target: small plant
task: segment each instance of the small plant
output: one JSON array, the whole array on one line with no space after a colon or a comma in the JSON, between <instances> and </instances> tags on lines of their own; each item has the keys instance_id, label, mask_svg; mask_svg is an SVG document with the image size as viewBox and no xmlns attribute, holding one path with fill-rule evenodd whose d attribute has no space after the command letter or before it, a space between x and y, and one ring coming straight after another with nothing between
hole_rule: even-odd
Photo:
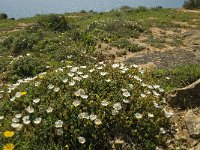
<instances>
[{"instance_id":1,"label":"small plant","mask_svg":"<svg viewBox=\"0 0 200 150\"><path fill-rule=\"evenodd\" d=\"M122 50L118 50L117 49L116 54L118 57L123 57L121 56L127 55L127 50L121 49Z\"/></svg>"}]
</instances>

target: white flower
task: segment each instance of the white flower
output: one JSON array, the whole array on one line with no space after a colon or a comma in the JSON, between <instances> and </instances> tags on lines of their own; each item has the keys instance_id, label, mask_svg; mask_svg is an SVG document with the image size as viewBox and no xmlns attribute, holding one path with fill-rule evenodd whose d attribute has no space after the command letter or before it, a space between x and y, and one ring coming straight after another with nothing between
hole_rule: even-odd
<instances>
[{"instance_id":1,"label":"white flower","mask_svg":"<svg viewBox=\"0 0 200 150\"><path fill-rule=\"evenodd\" d=\"M70 87L71 86L74 86L75 85L75 81L73 81L69 82Z\"/></svg>"},{"instance_id":2,"label":"white flower","mask_svg":"<svg viewBox=\"0 0 200 150\"><path fill-rule=\"evenodd\" d=\"M30 118L30 116L28 115L26 116L25 116L21 119L24 120L29 120Z\"/></svg>"},{"instance_id":3,"label":"white flower","mask_svg":"<svg viewBox=\"0 0 200 150\"><path fill-rule=\"evenodd\" d=\"M84 112L81 113L77 116L81 119L85 119L83 118L88 119L89 119L90 115L89 117L88 113Z\"/></svg>"},{"instance_id":4,"label":"white flower","mask_svg":"<svg viewBox=\"0 0 200 150\"><path fill-rule=\"evenodd\" d=\"M80 68L84 68L83 69L87 68L87 66L80 66Z\"/></svg>"},{"instance_id":5,"label":"white flower","mask_svg":"<svg viewBox=\"0 0 200 150\"><path fill-rule=\"evenodd\" d=\"M109 82L112 81L110 80L112 79L108 79L104 81Z\"/></svg>"},{"instance_id":6,"label":"white flower","mask_svg":"<svg viewBox=\"0 0 200 150\"><path fill-rule=\"evenodd\" d=\"M170 80L170 77L166 77L167 80Z\"/></svg>"},{"instance_id":7,"label":"white flower","mask_svg":"<svg viewBox=\"0 0 200 150\"><path fill-rule=\"evenodd\" d=\"M145 95L147 94L142 94L144 93L140 94L142 98L148 97Z\"/></svg>"},{"instance_id":8,"label":"white flower","mask_svg":"<svg viewBox=\"0 0 200 150\"><path fill-rule=\"evenodd\" d=\"M154 116L154 114L150 113L148 113L148 117L153 118Z\"/></svg>"},{"instance_id":9,"label":"white flower","mask_svg":"<svg viewBox=\"0 0 200 150\"><path fill-rule=\"evenodd\" d=\"M130 103L130 100L126 99L123 99L123 102L126 103Z\"/></svg>"},{"instance_id":10,"label":"white flower","mask_svg":"<svg viewBox=\"0 0 200 150\"><path fill-rule=\"evenodd\" d=\"M165 107L163 110L166 118L170 118L173 114L173 112L171 111L168 112L168 110L167 112Z\"/></svg>"},{"instance_id":11,"label":"white flower","mask_svg":"<svg viewBox=\"0 0 200 150\"><path fill-rule=\"evenodd\" d=\"M38 87L41 83L42 82L35 82L35 86Z\"/></svg>"},{"instance_id":12,"label":"white flower","mask_svg":"<svg viewBox=\"0 0 200 150\"><path fill-rule=\"evenodd\" d=\"M0 120L3 120L4 118L4 116L0 116Z\"/></svg>"},{"instance_id":13,"label":"white flower","mask_svg":"<svg viewBox=\"0 0 200 150\"><path fill-rule=\"evenodd\" d=\"M93 122L97 125L100 125L102 123L100 119L97 119Z\"/></svg>"},{"instance_id":14,"label":"white flower","mask_svg":"<svg viewBox=\"0 0 200 150\"><path fill-rule=\"evenodd\" d=\"M78 75L82 75L84 73L82 72L77 72Z\"/></svg>"},{"instance_id":15,"label":"white flower","mask_svg":"<svg viewBox=\"0 0 200 150\"><path fill-rule=\"evenodd\" d=\"M154 89L159 89L161 87L158 85L153 85Z\"/></svg>"},{"instance_id":16,"label":"white flower","mask_svg":"<svg viewBox=\"0 0 200 150\"><path fill-rule=\"evenodd\" d=\"M161 127L160 129L160 133L165 134L167 132L164 130L165 129Z\"/></svg>"},{"instance_id":17,"label":"white flower","mask_svg":"<svg viewBox=\"0 0 200 150\"><path fill-rule=\"evenodd\" d=\"M80 136L79 138L78 136L78 139L79 143L83 144L87 141L86 140L85 138Z\"/></svg>"},{"instance_id":18,"label":"white flower","mask_svg":"<svg viewBox=\"0 0 200 150\"><path fill-rule=\"evenodd\" d=\"M20 118L22 117L22 114L16 114L15 117L19 119Z\"/></svg>"},{"instance_id":19,"label":"white flower","mask_svg":"<svg viewBox=\"0 0 200 150\"><path fill-rule=\"evenodd\" d=\"M105 72L100 72L100 75L104 76L109 73Z\"/></svg>"},{"instance_id":20,"label":"white flower","mask_svg":"<svg viewBox=\"0 0 200 150\"><path fill-rule=\"evenodd\" d=\"M153 86L149 85L146 86L150 89L153 89Z\"/></svg>"},{"instance_id":21,"label":"white flower","mask_svg":"<svg viewBox=\"0 0 200 150\"><path fill-rule=\"evenodd\" d=\"M79 100L75 100L73 103L74 106L76 107L80 105L80 101Z\"/></svg>"},{"instance_id":22,"label":"white flower","mask_svg":"<svg viewBox=\"0 0 200 150\"><path fill-rule=\"evenodd\" d=\"M113 64L112 67L112 68L116 68L119 67L119 64L115 63L117 64Z\"/></svg>"},{"instance_id":23,"label":"white flower","mask_svg":"<svg viewBox=\"0 0 200 150\"><path fill-rule=\"evenodd\" d=\"M81 98L86 99L88 98L88 95L80 95Z\"/></svg>"},{"instance_id":24,"label":"white flower","mask_svg":"<svg viewBox=\"0 0 200 150\"><path fill-rule=\"evenodd\" d=\"M103 100L102 102L101 100L101 105L104 106L108 106L109 102L105 100Z\"/></svg>"},{"instance_id":25,"label":"white flower","mask_svg":"<svg viewBox=\"0 0 200 150\"><path fill-rule=\"evenodd\" d=\"M89 72L91 73L96 69L90 69Z\"/></svg>"},{"instance_id":26,"label":"white flower","mask_svg":"<svg viewBox=\"0 0 200 150\"><path fill-rule=\"evenodd\" d=\"M103 61L98 63L101 65L105 64L104 63Z\"/></svg>"},{"instance_id":27,"label":"white flower","mask_svg":"<svg viewBox=\"0 0 200 150\"><path fill-rule=\"evenodd\" d=\"M72 78L74 79L72 80L81 81L82 78L77 76Z\"/></svg>"},{"instance_id":28,"label":"white flower","mask_svg":"<svg viewBox=\"0 0 200 150\"><path fill-rule=\"evenodd\" d=\"M19 119L18 118L14 118L13 117L12 122L17 123L19 122Z\"/></svg>"},{"instance_id":29,"label":"white flower","mask_svg":"<svg viewBox=\"0 0 200 150\"><path fill-rule=\"evenodd\" d=\"M34 121L35 124L40 124L42 119L43 118L36 118Z\"/></svg>"},{"instance_id":30,"label":"white flower","mask_svg":"<svg viewBox=\"0 0 200 150\"><path fill-rule=\"evenodd\" d=\"M74 91L75 96L78 96L86 94L84 93L86 92L82 89L77 90L75 93Z\"/></svg>"},{"instance_id":31,"label":"white flower","mask_svg":"<svg viewBox=\"0 0 200 150\"><path fill-rule=\"evenodd\" d=\"M67 83L68 79L66 78L62 80L64 82L62 83Z\"/></svg>"},{"instance_id":32,"label":"white flower","mask_svg":"<svg viewBox=\"0 0 200 150\"><path fill-rule=\"evenodd\" d=\"M72 68L74 66L67 65L66 67L68 68Z\"/></svg>"},{"instance_id":33,"label":"white flower","mask_svg":"<svg viewBox=\"0 0 200 150\"><path fill-rule=\"evenodd\" d=\"M39 103L41 101L39 100L41 99L37 98L33 100L33 103Z\"/></svg>"},{"instance_id":34,"label":"white flower","mask_svg":"<svg viewBox=\"0 0 200 150\"><path fill-rule=\"evenodd\" d=\"M50 84L49 86L48 84L48 89L53 89L54 87L54 85Z\"/></svg>"},{"instance_id":35,"label":"white flower","mask_svg":"<svg viewBox=\"0 0 200 150\"><path fill-rule=\"evenodd\" d=\"M74 73L68 73L69 78L70 77L73 77L74 75Z\"/></svg>"},{"instance_id":36,"label":"white flower","mask_svg":"<svg viewBox=\"0 0 200 150\"><path fill-rule=\"evenodd\" d=\"M58 87L54 88L54 92L58 92L60 89L61 88Z\"/></svg>"},{"instance_id":37,"label":"white flower","mask_svg":"<svg viewBox=\"0 0 200 150\"><path fill-rule=\"evenodd\" d=\"M15 100L16 97L15 96L10 99L11 102Z\"/></svg>"},{"instance_id":38,"label":"white flower","mask_svg":"<svg viewBox=\"0 0 200 150\"><path fill-rule=\"evenodd\" d=\"M124 91L123 94L123 96L128 97L130 96L130 93L128 91Z\"/></svg>"},{"instance_id":39,"label":"white flower","mask_svg":"<svg viewBox=\"0 0 200 150\"><path fill-rule=\"evenodd\" d=\"M160 106L154 101L153 100L154 107L157 108L162 108L162 106Z\"/></svg>"},{"instance_id":40,"label":"white flower","mask_svg":"<svg viewBox=\"0 0 200 150\"><path fill-rule=\"evenodd\" d=\"M20 91L19 93L18 91L15 95L16 99L17 98L21 97Z\"/></svg>"},{"instance_id":41,"label":"white flower","mask_svg":"<svg viewBox=\"0 0 200 150\"><path fill-rule=\"evenodd\" d=\"M51 113L53 110L54 109L50 107L47 109L46 110L47 113Z\"/></svg>"},{"instance_id":42,"label":"white flower","mask_svg":"<svg viewBox=\"0 0 200 150\"><path fill-rule=\"evenodd\" d=\"M98 117L96 115L92 114L90 116L90 120L92 121L96 119Z\"/></svg>"},{"instance_id":43,"label":"white flower","mask_svg":"<svg viewBox=\"0 0 200 150\"><path fill-rule=\"evenodd\" d=\"M13 123L12 122L11 127L19 129L21 129L23 125L18 123Z\"/></svg>"},{"instance_id":44,"label":"white flower","mask_svg":"<svg viewBox=\"0 0 200 150\"><path fill-rule=\"evenodd\" d=\"M116 115L120 112L119 111L118 112L115 108L113 111L112 109L112 115Z\"/></svg>"},{"instance_id":45,"label":"white flower","mask_svg":"<svg viewBox=\"0 0 200 150\"><path fill-rule=\"evenodd\" d=\"M103 67L101 66L96 68L99 70L103 69Z\"/></svg>"},{"instance_id":46,"label":"white flower","mask_svg":"<svg viewBox=\"0 0 200 150\"><path fill-rule=\"evenodd\" d=\"M34 108L33 108L30 106L29 106L26 108L24 109L29 113L33 113L34 112Z\"/></svg>"},{"instance_id":47,"label":"white flower","mask_svg":"<svg viewBox=\"0 0 200 150\"><path fill-rule=\"evenodd\" d=\"M153 93L155 96L159 96L160 94L155 91L153 91Z\"/></svg>"},{"instance_id":48,"label":"white flower","mask_svg":"<svg viewBox=\"0 0 200 150\"><path fill-rule=\"evenodd\" d=\"M141 119L142 118L142 114L138 113L136 113L135 116L137 119Z\"/></svg>"},{"instance_id":49,"label":"white flower","mask_svg":"<svg viewBox=\"0 0 200 150\"><path fill-rule=\"evenodd\" d=\"M118 111L122 108L121 103L115 103L113 106L114 109Z\"/></svg>"},{"instance_id":50,"label":"white flower","mask_svg":"<svg viewBox=\"0 0 200 150\"><path fill-rule=\"evenodd\" d=\"M59 120L55 122L55 127L57 128L61 128L63 125L63 121Z\"/></svg>"},{"instance_id":51,"label":"white flower","mask_svg":"<svg viewBox=\"0 0 200 150\"><path fill-rule=\"evenodd\" d=\"M134 64L132 64L131 67L138 68L138 65Z\"/></svg>"},{"instance_id":52,"label":"white flower","mask_svg":"<svg viewBox=\"0 0 200 150\"><path fill-rule=\"evenodd\" d=\"M134 79L135 79L140 82L143 80L141 79L137 76L135 74Z\"/></svg>"},{"instance_id":53,"label":"white flower","mask_svg":"<svg viewBox=\"0 0 200 150\"><path fill-rule=\"evenodd\" d=\"M83 76L81 77L85 79L89 77L89 75L83 75Z\"/></svg>"},{"instance_id":54,"label":"white flower","mask_svg":"<svg viewBox=\"0 0 200 150\"><path fill-rule=\"evenodd\" d=\"M74 67L73 69L72 67L70 71L72 72L76 72L78 69L78 67Z\"/></svg>"},{"instance_id":55,"label":"white flower","mask_svg":"<svg viewBox=\"0 0 200 150\"><path fill-rule=\"evenodd\" d=\"M27 125L30 124L31 121L29 120L23 120L23 123Z\"/></svg>"}]
</instances>

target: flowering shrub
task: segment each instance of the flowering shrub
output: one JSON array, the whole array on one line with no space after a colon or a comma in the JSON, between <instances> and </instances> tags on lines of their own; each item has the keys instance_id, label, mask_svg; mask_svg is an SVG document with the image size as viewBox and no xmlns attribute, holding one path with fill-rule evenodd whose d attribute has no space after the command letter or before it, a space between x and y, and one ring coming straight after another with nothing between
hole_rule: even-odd
<instances>
[{"instance_id":1,"label":"flowering shrub","mask_svg":"<svg viewBox=\"0 0 200 150\"><path fill-rule=\"evenodd\" d=\"M46 70L46 66L44 61L34 56L19 56L9 63L11 64L7 66L8 73L7 71L7 79L12 80L16 80L20 78L32 77Z\"/></svg>"},{"instance_id":2,"label":"flowering shrub","mask_svg":"<svg viewBox=\"0 0 200 150\"><path fill-rule=\"evenodd\" d=\"M108 40L106 35L113 36L110 38L115 39L122 37L136 37L141 33L145 31L145 28L143 27L139 24L137 22L125 20L123 19L110 19L106 20L103 20L95 21L88 25L87 30L91 32L92 31L94 35L103 40L104 41ZM106 36L103 39L102 34Z\"/></svg>"},{"instance_id":3,"label":"flowering shrub","mask_svg":"<svg viewBox=\"0 0 200 150\"><path fill-rule=\"evenodd\" d=\"M164 109L165 104L162 98L163 90L159 85L148 84L143 71L139 69L134 65L127 66L123 64L105 64L101 62L96 65L88 66L72 66L68 65L51 72L44 72L32 78L28 78L23 80L19 80L17 83L4 88L0 92L1 99L0 112L0 133L7 131L15 131L10 134L6 133L9 137L9 139L0 134L0 144L5 148L8 146L19 149L84 149L111 149L111 142L117 138L123 139L128 144L137 146L137 149L155 149L156 145L160 145L168 131L167 129L168 123L168 118L172 114Z\"/></svg>"}]
</instances>

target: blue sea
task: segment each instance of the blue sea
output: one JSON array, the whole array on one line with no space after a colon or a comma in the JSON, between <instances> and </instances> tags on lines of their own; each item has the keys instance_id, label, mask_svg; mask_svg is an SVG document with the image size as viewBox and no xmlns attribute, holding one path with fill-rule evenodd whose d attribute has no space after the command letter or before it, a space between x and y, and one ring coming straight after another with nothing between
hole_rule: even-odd
<instances>
[{"instance_id":1,"label":"blue sea","mask_svg":"<svg viewBox=\"0 0 200 150\"><path fill-rule=\"evenodd\" d=\"M137 7L142 5L143 6L150 7L161 6L167 8L177 8L182 7L183 4L185 0L0 0L0 13L6 13L10 17L18 18L22 18L34 16L37 14L61 13L70 12L77 12L81 10L85 10L104 11L108 11L112 9L121 7L127 5L125 6Z\"/></svg>"}]
</instances>

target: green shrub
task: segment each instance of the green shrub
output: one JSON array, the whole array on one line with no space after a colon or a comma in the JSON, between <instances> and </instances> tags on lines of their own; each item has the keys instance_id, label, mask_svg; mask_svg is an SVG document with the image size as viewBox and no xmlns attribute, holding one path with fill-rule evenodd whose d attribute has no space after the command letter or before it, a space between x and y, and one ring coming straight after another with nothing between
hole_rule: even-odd
<instances>
[{"instance_id":1,"label":"green shrub","mask_svg":"<svg viewBox=\"0 0 200 150\"><path fill-rule=\"evenodd\" d=\"M4 134L0 134L0 145L2 146L9 142L14 144L16 149L76 149L80 150L89 149L97 149L106 150L111 149L111 143L114 139L119 138L132 146L136 146L138 150L154 150L158 145L162 145L166 143L165 138L168 134L168 120L161 108L163 108L162 95L162 89L157 85L149 85L147 79L136 69L132 66L126 66L123 64L108 64L98 63L100 64L89 66L73 66L69 65L46 74L41 74L36 77L29 80L20 81L17 85L10 85L1 99L0 112L0 116L5 118L0 123L1 127L0 132L3 133L7 130L14 131L15 135L9 139L3 136ZM10 92L6 93L8 89Z\"/></svg>"},{"instance_id":2,"label":"green shrub","mask_svg":"<svg viewBox=\"0 0 200 150\"><path fill-rule=\"evenodd\" d=\"M90 24L87 29L88 32L93 32L94 30L98 31L105 32L112 35L112 38L129 37L134 37L132 38L138 37L139 33L141 33L145 31L145 30L142 26L137 23L132 21L128 21L123 19L115 20L109 19L111 20L104 20L96 21ZM98 37L102 34L98 33L96 34L98 35L93 35ZM95 31L94 33L96 33Z\"/></svg>"},{"instance_id":3,"label":"green shrub","mask_svg":"<svg viewBox=\"0 0 200 150\"><path fill-rule=\"evenodd\" d=\"M186 0L183 5L184 8L189 9L196 8L200 8L200 2L197 0L198 1L192 0Z\"/></svg>"},{"instance_id":4,"label":"green shrub","mask_svg":"<svg viewBox=\"0 0 200 150\"><path fill-rule=\"evenodd\" d=\"M157 70L153 73L153 77L155 81L167 89L165 90L171 90L175 88L179 88L184 87L194 82L200 78L200 65L198 64L187 64L185 65L177 66L176 68L168 70ZM165 78L168 77L169 77L169 79Z\"/></svg>"},{"instance_id":5,"label":"green shrub","mask_svg":"<svg viewBox=\"0 0 200 150\"><path fill-rule=\"evenodd\" d=\"M40 19L38 21L38 25L47 30L54 31L61 31L59 32L65 31L70 29L70 26L64 15L61 15L51 14L49 15L48 15L40 17Z\"/></svg>"},{"instance_id":6,"label":"green shrub","mask_svg":"<svg viewBox=\"0 0 200 150\"><path fill-rule=\"evenodd\" d=\"M22 57L19 57L13 61L13 62L8 68L9 73L12 77L13 76L20 78L32 77L36 75L41 72L45 71L46 66L44 61L33 56L26 56Z\"/></svg>"},{"instance_id":7,"label":"green shrub","mask_svg":"<svg viewBox=\"0 0 200 150\"><path fill-rule=\"evenodd\" d=\"M0 13L0 20L7 19L8 18L7 14L3 13Z\"/></svg>"},{"instance_id":8,"label":"green shrub","mask_svg":"<svg viewBox=\"0 0 200 150\"><path fill-rule=\"evenodd\" d=\"M126 38L121 38L117 40L113 42L112 41L112 45L117 47L118 48L122 48L126 49L130 52L136 52L140 51L144 49L144 47L140 46L139 45L130 43Z\"/></svg>"},{"instance_id":9,"label":"green shrub","mask_svg":"<svg viewBox=\"0 0 200 150\"><path fill-rule=\"evenodd\" d=\"M145 12L149 9L144 6L139 6L139 7L134 9L134 11L138 13L139 12Z\"/></svg>"},{"instance_id":10,"label":"green shrub","mask_svg":"<svg viewBox=\"0 0 200 150\"><path fill-rule=\"evenodd\" d=\"M15 55L19 55L29 51L32 51L35 44L36 44L41 40L40 36L36 33L23 33L25 32L22 33L17 37L14 39L12 45L10 49L11 49L11 53Z\"/></svg>"}]
</instances>

